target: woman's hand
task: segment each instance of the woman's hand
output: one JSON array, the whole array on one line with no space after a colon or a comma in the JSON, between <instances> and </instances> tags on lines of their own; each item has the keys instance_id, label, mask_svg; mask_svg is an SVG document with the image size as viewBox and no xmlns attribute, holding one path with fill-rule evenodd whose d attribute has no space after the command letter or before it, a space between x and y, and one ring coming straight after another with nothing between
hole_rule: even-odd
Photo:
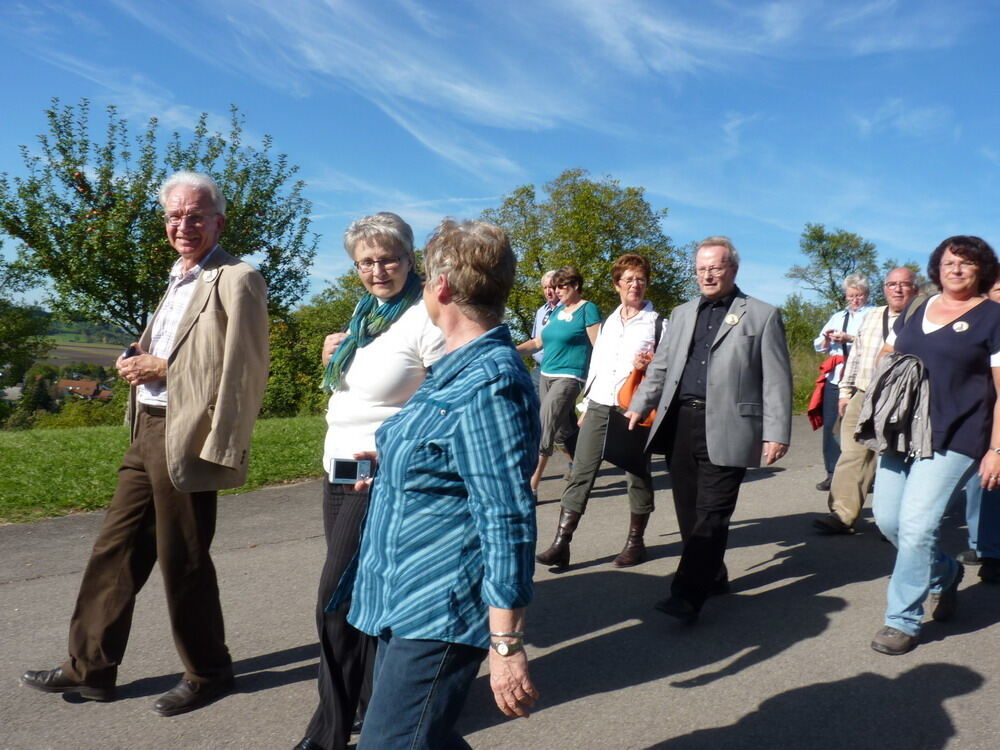
<instances>
[{"instance_id":1,"label":"woman's hand","mask_svg":"<svg viewBox=\"0 0 1000 750\"><path fill-rule=\"evenodd\" d=\"M1000 488L1000 455L992 450L988 450L981 462L979 472L981 479L981 486L985 489L990 490Z\"/></svg>"},{"instance_id":2,"label":"woman's hand","mask_svg":"<svg viewBox=\"0 0 1000 750\"><path fill-rule=\"evenodd\" d=\"M635 356L633 362L633 369L640 371L644 371L652 360L653 356L653 352L649 351L640 351Z\"/></svg>"},{"instance_id":3,"label":"woman's hand","mask_svg":"<svg viewBox=\"0 0 1000 750\"><path fill-rule=\"evenodd\" d=\"M371 486L377 467L377 452L372 451L352 453L352 457L357 460L366 460L370 462L371 466L371 472L369 476L356 482L354 486L354 490L360 492L365 491Z\"/></svg>"},{"instance_id":4,"label":"woman's hand","mask_svg":"<svg viewBox=\"0 0 1000 750\"><path fill-rule=\"evenodd\" d=\"M325 368L333 354L341 343L347 338L349 334L345 332L337 332L327 336L324 341L322 353L322 362Z\"/></svg>"},{"instance_id":5,"label":"woman's hand","mask_svg":"<svg viewBox=\"0 0 1000 750\"><path fill-rule=\"evenodd\" d=\"M523 650L506 657L500 656L491 648L489 652L490 685L498 708L508 717L526 717L530 715L530 709L540 695L531 680L528 672L527 657Z\"/></svg>"}]
</instances>

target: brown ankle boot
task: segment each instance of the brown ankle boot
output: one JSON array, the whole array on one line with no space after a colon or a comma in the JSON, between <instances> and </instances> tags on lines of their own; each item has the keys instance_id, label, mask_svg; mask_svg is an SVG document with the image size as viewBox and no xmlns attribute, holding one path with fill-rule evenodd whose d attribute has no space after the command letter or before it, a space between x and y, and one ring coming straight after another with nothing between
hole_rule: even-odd
<instances>
[{"instance_id":1,"label":"brown ankle boot","mask_svg":"<svg viewBox=\"0 0 1000 750\"><path fill-rule=\"evenodd\" d=\"M617 567L629 567L644 562L646 558L646 550L643 538L650 514L640 514L631 513L630 518L630 525L626 543L622 551L613 561L613 565Z\"/></svg>"},{"instance_id":2,"label":"brown ankle boot","mask_svg":"<svg viewBox=\"0 0 1000 750\"><path fill-rule=\"evenodd\" d=\"M541 563L563 569L568 566L570 559L570 543L582 514L562 507L561 508L556 535L552 544L548 549L536 556L536 560Z\"/></svg>"}]
</instances>

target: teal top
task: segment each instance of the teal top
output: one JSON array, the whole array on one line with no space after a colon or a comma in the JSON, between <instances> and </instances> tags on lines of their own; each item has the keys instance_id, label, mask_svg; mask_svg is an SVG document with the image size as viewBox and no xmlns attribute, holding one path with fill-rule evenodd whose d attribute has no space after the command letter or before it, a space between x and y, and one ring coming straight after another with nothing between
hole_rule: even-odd
<instances>
[{"instance_id":1,"label":"teal top","mask_svg":"<svg viewBox=\"0 0 1000 750\"><path fill-rule=\"evenodd\" d=\"M542 374L549 376L569 376L584 381L588 370L592 349L592 345L586 328L601 322L598 307L593 303L588 301L570 313L566 313L564 305L560 304L552 313L549 322L542 331L541 337L544 351L544 356L541 367Z\"/></svg>"}]
</instances>

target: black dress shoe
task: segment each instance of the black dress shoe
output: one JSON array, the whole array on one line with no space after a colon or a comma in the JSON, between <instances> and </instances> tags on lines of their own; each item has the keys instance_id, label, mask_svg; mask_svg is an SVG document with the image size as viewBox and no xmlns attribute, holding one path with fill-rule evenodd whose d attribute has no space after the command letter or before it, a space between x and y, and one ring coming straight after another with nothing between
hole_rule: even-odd
<instances>
[{"instance_id":1,"label":"black dress shoe","mask_svg":"<svg viewBox=\"0 0 1000 750\"><path fill-rule=\"evenodd\" d=\"M31 671L26 671L20 679L20 684L42 692L53 693L75 693L86 699L98 701L114 701L116 691L114 686L103 687L89 685L76 681L65 675L61 667L53 670Z\"/></svg>"},{"instance_id":2,"label":"black dress shoe","mask_svg":"<svg viewBox=\"0 0 1000 750\"><path fill-rule=\"evenodd\" d=\"M183 679L172 689L160 697L153 705L153 711L162 716L172 716L194 710L203 706L232 691L234 684L233 677L207 683L198 683Z\"/></svg>"},{"instance_id":3,"label":"black dress shoe","mask_svg":"<svg viewBox=\"0 0 1000 750\"><path fill-rule=\"evenodd\" d=\"M816 490L823 492L829 492L831 485L831 477L828 477L816 484Z\"/></svg>"},{"instance_id":4,"label":"black dress shoe","mask_svg":"<svg viewBox=\"0 0 1000 750\"><path fill-rule=\"evenodd\" d=\"M1000 558L986 557L981 557L981 564L979 572L979 576L983 583L992 584L1000 584Z\"/></svg>"},{"instance_id":5,"label":"black dress shoe","mask_svg":"<svg viewBox=\"0 0 1000 750\"><path fill-rule=\"evenodd\" d=\"M654 608L659 611L672 617L677 619L683 623L689 625L697 621L699 614L699 610L690 603L682 599L672 596L654 603Z\"/></svg>"},{"instance_id":6,"label":"black dress shoe","mask_svg":"<svg viewBox=\"0 0 1000 750\"><path fill-rule=\"evenodd\" d=\"M816 532L822 535L850 535L855 533L854 529L843 522L836 513L831 513L812 520L812 525Z\"/></svg>"},{"instance_id":7,"label":"black dress shoe","mask_svg":"<svg viewBox=\"0 0 1000 750\"><path fill-rule=\"evenodd\" d=\"M326 750L322 746L307 737L301 740L292 750Z\"/></svg>"}]
</instances>

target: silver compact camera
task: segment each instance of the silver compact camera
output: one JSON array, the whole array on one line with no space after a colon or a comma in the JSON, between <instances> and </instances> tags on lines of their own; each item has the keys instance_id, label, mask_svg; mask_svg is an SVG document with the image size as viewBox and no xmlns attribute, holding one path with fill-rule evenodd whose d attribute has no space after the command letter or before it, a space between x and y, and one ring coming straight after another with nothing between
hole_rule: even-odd
<instances>
[{"instance_id":1,"label":"silver compact camera","mask_svg":"<svg viewBox=\"0 0 1000 750\"><path fill-rule=\"evenodd\" d=\"M334 484L354 484L371 478L371 461L367 460L345 459L333 459L329 473L329 483Z\"/></svg>"}]
</instances>

